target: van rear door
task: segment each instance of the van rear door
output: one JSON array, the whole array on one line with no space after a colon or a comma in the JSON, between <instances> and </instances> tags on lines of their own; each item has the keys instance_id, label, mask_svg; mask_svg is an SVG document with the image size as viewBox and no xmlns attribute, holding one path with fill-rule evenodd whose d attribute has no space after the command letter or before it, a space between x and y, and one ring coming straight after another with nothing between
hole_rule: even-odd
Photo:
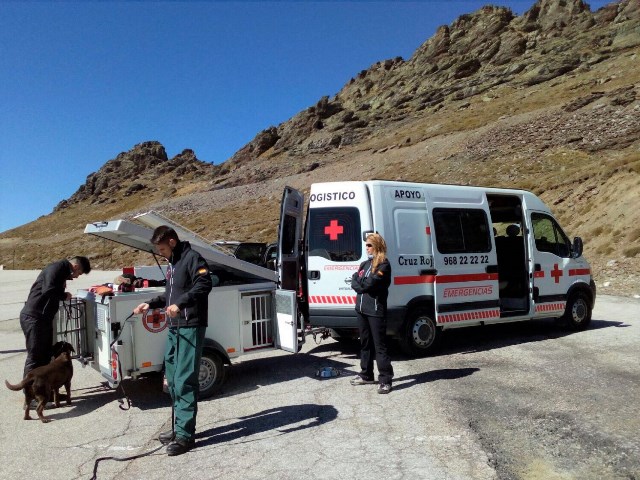
<instances>
[{"instance_id":1,"label":"van rear door","mask_svg":"<svg viewBox=\"0 0 640 480\"><path fill-rule=\"evenodd\" d=\"M355 319L355 305L356 295L351 286L351 278L361 262L365 260L364 235L373 231L369 194L366 184L362 182L313 183L311 190L305 236L309 318L312 325L336 328L353 328L357 325Z\"/></svg>"},{"instance_id":2,"label":"van rear door","mask_svg":"<svg viewBox=\"0 0 640 480\"><path fill-rule=\"evenodd\" d=\"M453 195L443 187L442 191L429 192L427 199L433 238L432 242L433 248L434 266L437 272L434 279L435 309L436 323L440 325L462 325L477 324L483 321L494 321L500 318L497 260L491 227L489 209L485 193L479 190L470 190Z\"/></svg>"},{"instance_id":3,"label":"van rear door","mask_svg":"<svg viewBox=\"0 0 640 480\"><path fill-rule=\"evenodd\" d=\"M277 266L279 281L279 288L287 290L297 291L299 286L300 252L302 235L303 217L304 195L299 191L287 186L284 190L281 205L280 220L278 234L278 247Z\"/></svg>"}]
</instances>

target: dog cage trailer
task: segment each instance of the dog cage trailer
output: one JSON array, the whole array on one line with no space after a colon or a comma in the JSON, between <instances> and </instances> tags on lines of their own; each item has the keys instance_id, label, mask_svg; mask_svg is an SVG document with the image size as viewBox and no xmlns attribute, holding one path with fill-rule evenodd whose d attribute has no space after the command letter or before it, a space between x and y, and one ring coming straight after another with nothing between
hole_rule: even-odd
<instances>
[{"instance_id":1,"label":"dog cage trailer","mask_svg":"<svg viewBox=\"0 0 640 480\"><path fill-rule=\"evenodd\" d=\"M297 353L306 336L297 311L296 292L276 288L277 272L240 260L217 249L182 227L151 212L135 218L145 226L123 220L116 220L86 224L85 233L126 245L150 253L154 251L150 239L154 228L159 224L171 225L183 240L187 240L208 262L215 285L209 295L209 318L199 375L201 397L210 396L220 389L226 377L226 367L239 356L269 349L280 349ZM124 379L135 379L144 374L162 371L168 326L167 319L163 309L150 310L144 315L130 315L136 306L163 292L165 287L147 287L103 296L86 289L80 289L69 305L61 309L56 321L57 339L71 342L80 360L88 363L103 376L113 389Z\"/></svg>"}]
</instances>

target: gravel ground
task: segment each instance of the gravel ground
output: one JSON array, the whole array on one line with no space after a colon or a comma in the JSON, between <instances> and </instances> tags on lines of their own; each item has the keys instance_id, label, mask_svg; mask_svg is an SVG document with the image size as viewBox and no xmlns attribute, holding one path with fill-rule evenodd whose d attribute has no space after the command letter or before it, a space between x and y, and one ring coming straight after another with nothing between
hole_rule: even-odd
<instances>
[{"instance_id":1,"label":"gravel ground","mask_svg":"<svg viewBox=\"0 0 640 480\"><path fill-rule=\"evenodd\" d=\"M197 448L181 457L167 457L162 449L136 460L120 462L105 459L98 464L98 479L222 478L243 480L264 478L299 479L404 479L481 480L496 479L551 480L640 479L640 418L636 400L640 395L640 365L638 361L640 334L640 300L599 295L590 330L572 333L547 320L447 331L439 355L413 360L393 349L394 392L378 396L374 386L351 387L348 381L358 369L357 346L327 340L316 346L310 337L298 356L272 350L242 357L233 365L222 394L199 403ZM170 410L166 395L161 394L158 377L124 383L133 407L123 410L118 400L120 393L107 389L96 371L76 365L72 389L73 406L44 412L55 420L48 424L22 420L21 394L0 388L0 429L2 478L39 479L45 471L48 476L88 480L99 457L125 457L157 449L156 435L169 427ZM19 281L9 281L10 272L1 272L0 377L16 382L24 364L24 340L16 317L10 313L18 298L24 298L32 280L24 273ZM315 376L319 367L335 367L342 375L325 381ZM94 277L111 278L112 271Z\"/></svg>"}]
</instances>

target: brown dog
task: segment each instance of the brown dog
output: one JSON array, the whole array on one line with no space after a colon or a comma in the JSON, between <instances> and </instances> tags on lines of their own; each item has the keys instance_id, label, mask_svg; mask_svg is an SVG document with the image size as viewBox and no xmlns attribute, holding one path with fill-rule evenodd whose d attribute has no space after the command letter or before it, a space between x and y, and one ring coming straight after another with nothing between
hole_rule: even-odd
<instances>
[{"instance_id":1,"label":"brown dog","mask_svg":"<svg viewBox=\"0 0 640 480\"><path fill-rule=\"evenodd\" d=\"M64 385L67 396L66 404L70 406L71 402L70 386L73 373L73 368L71 354L74 350L72 346L66 342L59 342L54 346L54 350L62 351L52 362L47 365L36 368L29 372L25 378L18 384L14 385L5 380L5 385L10 389L14 391L25 390L25 407L24 420L30 420L31 418L29 413L32 399L36 399L38 403L36 410L37 415L44 424L51 421L43 415L43 411L53 391L53 395L56 407L60 406L58 388ZM64 344L59 346L60 343Z\"/></svg>"}]
</instances>

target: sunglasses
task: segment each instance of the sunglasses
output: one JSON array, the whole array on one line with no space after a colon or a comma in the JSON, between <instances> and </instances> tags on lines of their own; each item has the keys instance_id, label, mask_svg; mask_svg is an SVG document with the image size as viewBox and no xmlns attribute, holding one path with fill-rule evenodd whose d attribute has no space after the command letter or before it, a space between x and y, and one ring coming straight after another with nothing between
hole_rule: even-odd
<instances>
[{"instance_id":1,"label":"sunglasses","mask_svg":"<svg viewBox=\"0 0 640 480\"><path fill-rule=\"evenodd\" d=\"M369 243L366 243L365 246L368 247L373 247L373 245Z\"/></svg>"}]
</instances>

